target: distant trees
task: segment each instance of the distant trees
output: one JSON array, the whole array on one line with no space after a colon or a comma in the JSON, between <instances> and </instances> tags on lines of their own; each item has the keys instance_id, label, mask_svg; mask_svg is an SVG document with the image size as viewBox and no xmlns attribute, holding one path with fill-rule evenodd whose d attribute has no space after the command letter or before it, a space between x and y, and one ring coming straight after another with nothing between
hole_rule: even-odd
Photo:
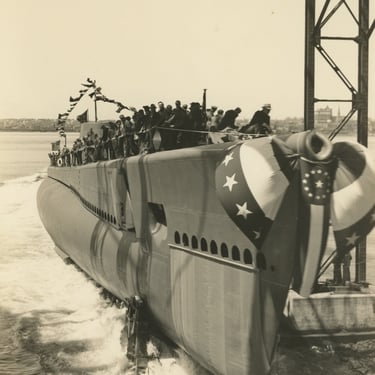
<instances>
[{"instance_id":1,"label":"distant trees","mask_svg":"<svg viewBox=\"0 0 375 375\"><path fill-rule=\"evenodd\" d=\"M43 132L52 131L56 131L56 120L50 119L0 119L0 131L36 131ZM79 122L75 120L67 120L65 124L65 131L69 131L78 132L80 128Z\"/></svg>"}]
</instances>

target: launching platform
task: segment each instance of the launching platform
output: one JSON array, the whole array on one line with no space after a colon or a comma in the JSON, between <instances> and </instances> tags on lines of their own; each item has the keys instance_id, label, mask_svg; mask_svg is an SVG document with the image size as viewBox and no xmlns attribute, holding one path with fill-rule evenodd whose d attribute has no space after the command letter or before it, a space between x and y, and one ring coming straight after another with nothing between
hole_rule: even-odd
<instances>
[{"instance_id":1,"label":"launching platform","mask_svg":"<svg viewBox=\"0 0 375 375\"><path fill-rule=\"evenodd\" d=\"M374 288L366 288L354 286L345 286L341 287L334 287L330 292L316 293L307 298L303 298L291 290L284 311L286 319L286 323L281 336L291 337L289 336L316 337L344 338L357 337L375 337L375 292Z\"/></svg>"}]
</instances>

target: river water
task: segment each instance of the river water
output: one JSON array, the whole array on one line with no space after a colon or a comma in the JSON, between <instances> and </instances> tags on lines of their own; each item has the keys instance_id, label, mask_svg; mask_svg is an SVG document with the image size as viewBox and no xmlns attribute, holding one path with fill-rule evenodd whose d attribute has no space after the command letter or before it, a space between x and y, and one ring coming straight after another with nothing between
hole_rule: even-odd
<instances>
[{"instance_id":1,"label":"river water","mask_svg":"<svg viewBox=\"0 0 375 375\"><path fill-rule=\"evenodd\" d=\"M0 352L0 375L57 374L104 374L108 375L133 374L120 343L121 330L124 326L125 309L117 307L106 298L104 293L73 266L66 266L54 251L54 246L39 220L36 204L36 194L41 181L46 175L50 143L58 139L56 133L16 133L0 132ZM325 341L316 343L302 342L297 345L282 344L277 354L273 375L313 374L375 374L374 350L375 340L364 340L348 344ZM161 360L152 361L149 366L149 374L196 375L207 375L205 371L180 350L170 347L165 343L158 342L164 349ZM375 251L369 251L368 280L375 284ZM375 150L375 139L370 139L370 149ZM69 140L75 140L76 134L68 134ZM156 342L150 342L150 351L156 346ZM375 244L372 236L369 243Z\"/></svg>"}]
</instances>

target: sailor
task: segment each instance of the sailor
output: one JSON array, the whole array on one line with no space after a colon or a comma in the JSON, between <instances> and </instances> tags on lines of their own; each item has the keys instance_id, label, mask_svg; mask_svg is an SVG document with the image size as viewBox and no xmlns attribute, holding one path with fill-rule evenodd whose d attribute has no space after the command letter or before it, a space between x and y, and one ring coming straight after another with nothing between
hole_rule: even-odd
<instances>
[{"instance_id":1,"label":"sailor","mask_svg":"<svg viewBox=\"0 0 375 375\"><path fill-rule=\"evenodd\" d=\"M270 134L272 134L272 130L270 126L270 118L269 114L271 110L271 104L264 104L261 110L256 111L253 116L249 123L241 128L239 132L243 133L252 134L257 137L260 136L264 136Z\"/></svg>"}]
</instances>

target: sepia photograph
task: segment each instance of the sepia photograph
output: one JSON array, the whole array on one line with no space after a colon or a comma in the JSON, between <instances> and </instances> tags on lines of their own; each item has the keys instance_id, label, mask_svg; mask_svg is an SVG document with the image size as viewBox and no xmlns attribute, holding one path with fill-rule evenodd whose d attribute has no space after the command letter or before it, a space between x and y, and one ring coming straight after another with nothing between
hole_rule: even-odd
<instances>
[{"instance_id":1,"label":"sepia photograph","mask_svg":"<svg viewBox=\"0 0 375 375\"><path fill-rule=\"evenodd\" d=\"M0 303L0 375L375 375L375 147L375 0L104 0L0 0Z\"/></svg>"}]
</instances>

